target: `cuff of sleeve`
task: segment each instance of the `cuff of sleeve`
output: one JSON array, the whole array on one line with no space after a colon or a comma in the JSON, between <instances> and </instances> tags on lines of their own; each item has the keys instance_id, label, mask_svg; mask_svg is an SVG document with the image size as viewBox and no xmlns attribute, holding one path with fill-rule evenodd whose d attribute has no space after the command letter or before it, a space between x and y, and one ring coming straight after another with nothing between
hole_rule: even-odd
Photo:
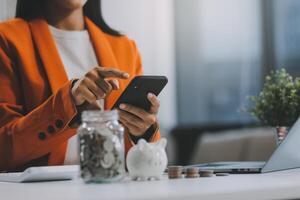
<instances>
[{"instance_id":1,"label":"cuff of sleeve","mask_svg":"<svg viewBox=\"0 0 300 200\"><path fill-rule=\"evenodd\" d=\"M159 129L159 127L158 123L156 123L151 126L150 127L142 136L135 136L129 133L130 138L134 144L138 144L137 143L140 139L144 139L148 142L149 142L153 139L152 138Z\"/></svg>"},{"instance_id":2,"label":"cuff of sleeve","mask_svg":"<svg viewBox=\"0 0 300 200\"><path fill-rule=\"evenodd\" d=\"M75 106L76 110L76 114L71 120L68 124L69 127L72 128L76 128L80 125L81 121L81 116L82 110L79 108L81 107ZM74 85L78 80L79 79L72 79L71 82L70 93ZM74 99L73 100L74 102Z\"/></svg>"},{"instance_id":3,"label":"cuff of sleeve","mask_svg":"<svg viewBox=\"0 0 300 200\"><path fill-rule=\"evenodd\" d=\"M81 116L83 112L83 111L88 110L89 110L88 107L88 103L84 103L83 105L77 106L76 105L77 112L73 119L70 121L69 126L71 128L78 128L80 126L81 122Z\"/></svg>"}]
</instances>

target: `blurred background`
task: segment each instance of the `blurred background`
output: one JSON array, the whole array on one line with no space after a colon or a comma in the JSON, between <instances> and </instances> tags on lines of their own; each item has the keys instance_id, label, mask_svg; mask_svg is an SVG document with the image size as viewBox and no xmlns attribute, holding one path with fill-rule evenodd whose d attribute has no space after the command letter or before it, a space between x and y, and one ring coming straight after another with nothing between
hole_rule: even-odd
<instances>
[{"instance_id":1,"label":"blurred background","mask_svg":"<svg viewBox=\"0 0 300 200\"><path fill-rule=\"evenodd\" d=\"M145 74L154 75L166 75L169 79L169 84L160 97L161 101L161 108L159 117L163 136L168 138L168 151L170 164L186 164L216 161L245 160L266 160L275 149L275 134L271 128L262 126L249 114L243 111L248 105L247 96L254 95L258 93L262 87L264 78L271 70L278 69L283 67L294 76L300 76L300 1L294 0L228 0L224 1L212 0L103 0L104 15L109 25L127 35L136 41L142 55ZM0 0L0 21L14 17L16 0Z\"/></svg>"}]
</instances>

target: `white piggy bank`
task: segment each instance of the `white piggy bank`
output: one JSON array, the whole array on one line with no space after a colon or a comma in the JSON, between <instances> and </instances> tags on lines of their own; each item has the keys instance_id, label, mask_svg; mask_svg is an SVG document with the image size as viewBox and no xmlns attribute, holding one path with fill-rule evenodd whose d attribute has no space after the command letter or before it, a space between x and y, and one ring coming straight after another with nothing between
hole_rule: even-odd
<instances>
[{"instance_id":1,"label":"white piggy bank","mask_svg":"<svg viewBox=\"0 0 300 200\"><path fill-rule=\"evenodd\" d=\"M155 143L148 143L143 139L139 140L138 143L129 150L126 161L130 177L134 180L149 180L154 179L158 180L162 177L163 173L167 166L167 157L165 149L167 141L164 137Z\"/></svg>"}]
</instances>

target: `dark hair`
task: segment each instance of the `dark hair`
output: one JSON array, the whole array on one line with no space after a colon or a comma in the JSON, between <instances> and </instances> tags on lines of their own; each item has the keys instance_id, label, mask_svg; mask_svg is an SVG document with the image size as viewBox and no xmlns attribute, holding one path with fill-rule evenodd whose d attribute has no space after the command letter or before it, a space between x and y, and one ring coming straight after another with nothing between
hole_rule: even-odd
<instances>
[{"instance_id":1,"label":"dark hair","mask_svg":"<svg viewBox=\"0 0 300 200\"><path fill-rule=\"evenodd\" d=\"M116 36L121 36L120 32L117 31L108 26L103 17L102 13L101 4L101 0L88 0L83 9L84 9L84 15L88 17L91 20L104 32L111 35ZM28 21L29 20L41 17L43 16L42 11L42 7L45 2L45 0L17 0L16 15L17 18L21 18Z\"/></svg>"}]
</instances>

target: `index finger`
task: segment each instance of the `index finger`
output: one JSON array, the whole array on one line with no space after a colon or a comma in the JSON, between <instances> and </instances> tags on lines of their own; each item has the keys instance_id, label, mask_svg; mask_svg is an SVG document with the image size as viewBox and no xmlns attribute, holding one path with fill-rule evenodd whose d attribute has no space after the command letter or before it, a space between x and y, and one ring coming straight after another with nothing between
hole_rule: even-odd
<instances>
[{"instance_id":1,"label":"index finger","mask_svg":"<svg viewBox=\"0 0 300 200\"><path fill-rule=\"evenodd\" d=\"M129 78L129 74L125 72L121 71L117 69L112 68L108 68L98 67L97 70L100 76L104 78L108 78L112 77L124 79L128 79Z\"/></svg>"}]
</instances>

